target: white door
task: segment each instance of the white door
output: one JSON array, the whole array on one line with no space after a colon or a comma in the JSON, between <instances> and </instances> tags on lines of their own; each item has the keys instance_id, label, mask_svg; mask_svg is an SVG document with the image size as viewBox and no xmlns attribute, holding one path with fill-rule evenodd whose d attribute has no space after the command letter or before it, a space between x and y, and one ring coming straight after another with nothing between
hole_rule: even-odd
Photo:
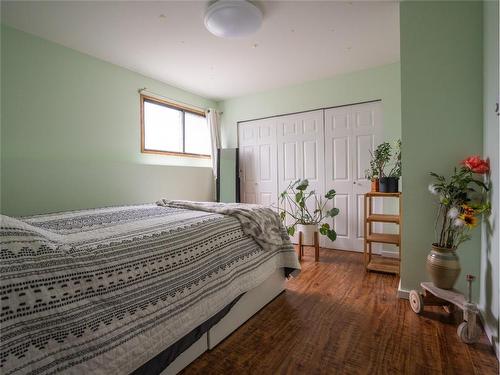
<instances>
[{"instance_id":1,"label":"white door","mask_svg":"<svg viewBox=\"0 0 500 375\"><path fill-rule=\"evenodd\" d=\"M240 123L238 130L239 135L240 171L240 179L241 201L244 203L253 203L271 206L277 204L277 151L275 119L265 119Z\"/></svg>"},{"instance_id":2,"label":"white door","mask_svg":"<svg viewBox=\"0 0 500 375\"><path fill-rule=\"evenodd\" d=\"M364 177L365 171L369 167L370 153L382 140L382 125L381 102L377 102L341 107L325 110L325 191L335 189L337 194L334 200L334 206L340 209L340 214L333 220L328 221L330 225L334 225L337 235L337 239L334 243L322 235L322 247L359 251L363 251L364 223L364 205L363 195L370 190L370 182ZM375 202L375 210L379 209L380 202Z\"/></svg>"},{"instance_id":3,"label":"white door","mask_svg":"<svg viewBox=\"0 0 500 375\"><path fill-rule=\"evenodd\" d=\"M291 115L277 117L278 166L278 191L282 192L288 187L290 183L300 179L308 179L309 183L309 188L320 194L324 194L324 146L323 137L324 131L323 110L314 111ZM292 238L292 242L297 242L297 235ZM315 207L310 207L312 213ZM309 203L314 204L312 199Z\"/></svg>"}]
</instances>

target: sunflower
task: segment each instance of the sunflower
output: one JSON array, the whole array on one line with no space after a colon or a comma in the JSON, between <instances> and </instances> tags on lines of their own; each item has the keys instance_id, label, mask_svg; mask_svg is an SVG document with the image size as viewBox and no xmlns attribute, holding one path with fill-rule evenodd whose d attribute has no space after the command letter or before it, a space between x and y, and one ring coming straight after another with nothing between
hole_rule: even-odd
<instances>
[{"instance_id":1,"label":"sunflower","mask_svg":"<svg viewBox=\"0 0 500 375\"><path fill-rule=\"evenodd\" d=\"M478 221L477 216L476 218L473 214L469 214L465 213L461 215L460 218L465 224L468 228L472 228L476 226Z\"/></svg>"}]
</instances>

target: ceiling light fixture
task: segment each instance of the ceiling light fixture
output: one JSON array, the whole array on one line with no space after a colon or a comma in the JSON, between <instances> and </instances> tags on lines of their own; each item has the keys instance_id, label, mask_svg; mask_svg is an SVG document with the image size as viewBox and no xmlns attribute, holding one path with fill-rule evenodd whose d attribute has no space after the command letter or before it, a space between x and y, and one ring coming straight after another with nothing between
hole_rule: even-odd
<instances>
[{"instance_id":1,"label":"ceiling light fixture","mask_svg":"<svg viewBox=\"0 0 500 375\"><path fill-rule=\"evenodd\" d=\"M213 34L219 37L228 38L238 38L247 36L256 32L261 27L263 15L258 7L246 0L219 0L208 7L205 13L204 23L206 28Z\"/></svg>"}]
</instances>

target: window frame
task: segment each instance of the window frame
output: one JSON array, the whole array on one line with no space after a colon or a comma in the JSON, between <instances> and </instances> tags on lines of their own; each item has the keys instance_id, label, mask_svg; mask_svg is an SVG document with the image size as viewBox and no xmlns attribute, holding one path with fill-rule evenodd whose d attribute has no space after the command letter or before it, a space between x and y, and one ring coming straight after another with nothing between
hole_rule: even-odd
<instances>
[{"instance_id":1,"label":"window frame","mask_svg":"<svg viewBox=\"0 0 500 375\"><path fill-rule=\"evenodd\" d=\"M185 150L185 114L189 113L207 118L204 111L193 108L176 103L161 99L148 95L140 94L140 114L141 136L141 153L164 155L173 156L188 157L204 159L211 159L212 156L208 154L201 154L182 152L147 149L145 146L145 132L144 109L144 103L149 102L169 108L177 110L182 112L182 130L183 136L182 140L183 144L183 150Z\"/></svg>"}]
</instances>

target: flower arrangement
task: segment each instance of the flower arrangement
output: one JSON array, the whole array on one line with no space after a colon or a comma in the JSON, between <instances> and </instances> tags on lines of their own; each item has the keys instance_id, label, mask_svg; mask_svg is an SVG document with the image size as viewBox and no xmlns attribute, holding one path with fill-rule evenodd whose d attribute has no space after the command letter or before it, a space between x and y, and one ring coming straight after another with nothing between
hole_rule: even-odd
<instances>
[{"instance_id":1,"label":"flower arrangement","mask_svg":"<svg viewBox=\"0 0 500 375\"><path fill-rule=\"evenodd\" d=\"M435 224L436 232L436 239L435 246L443 248L455 249L462 243L470 239L470 230L477 226L481 215L488 212L490 208L490 204L487 200L487 191L489 190L487 176L480 180L476 175L487 175L489 172L489 162L480 158L479 156L471 156L461 162L462 166L458 169L456 167L452 176L448 179L431 171L430 175L436 179L435 183L429 185L429 191L433 194L439 196L439 207Z\"/></svg>"},{"instance_id":2,"label":"flower arrangement","mask_svg":"<svg viewBox=\"0 0 500 375\"><path fill-rule=\"evenodd\" d=\"M279 199L278 211L281 219L285 226L289 235L293 236L298 224L305 225L319 225L325 218L329 217L333 218L339 214L339 209L334 207L326 211L326 205L329 201L333 201L336 194L335 190L331 189L325 194L324 198L318 197L314 190L306 192L310 182L306 179L302 180L299 179L290 183L286 190L280 194ZM331 241L335 241L337 235L334 229L327 223L322 223L319 229L319 233L328 237ZM287 224L286 219L288 215L292 220L292 224ZM308 204L309 200L313 204Z\"/></svg>"}]
</instances>

